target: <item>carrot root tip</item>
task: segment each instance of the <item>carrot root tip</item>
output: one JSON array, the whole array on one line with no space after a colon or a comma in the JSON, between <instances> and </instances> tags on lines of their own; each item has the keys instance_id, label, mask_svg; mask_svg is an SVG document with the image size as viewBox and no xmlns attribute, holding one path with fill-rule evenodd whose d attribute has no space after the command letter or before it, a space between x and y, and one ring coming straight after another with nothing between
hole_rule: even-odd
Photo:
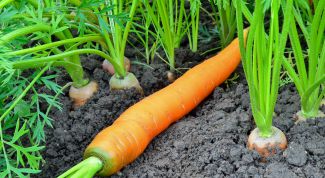
<instances>
[{"instance_id":1,"label":"carrot root tip","mask_svg":"<svg viewBox=\"0 0 325 178\"><path fill-rule=\"evenodd\" d=\"M113 66L108 60L104 60L102 64L102 68L107 72L112 75L116 74L115 73L115 71ZM124 59L124 64L126 71L129 71L130 70L131 64L130 60L126 57Z\"/></svg>"},{"instance_id":2,"label":"carrot root tip","mask_svg":"<svg viewBox=\"0 0 325 178\"><path fill-rule=\"evenodd\" d=\"M176 79L175 75L172 71L168 71L167 74L167 78L169 82L174 82Z\"/></svg>"},{"instance_id":3,"label":"carrot root tip","mask_svg":"<svg viewBox=\"0 0 325 178\"><path fill-rule=\"evenodd\" d=\"M112 76L109 82L111 91L112 90L122 90L127 89L136 88L138 92L143 93L143 90L139 83L139 82L135 76L135 75L129 72L126 76L122 79L119 78L115 75Z\"/></svg>"},{"instance_id":4,"label":"carrot root tip","mask_svg":"<svg viewBox=\"0 0 325 178\"><path fill-rule=\"evenodd\" d=\"M76 108L84 105L98 90L98 85L95 81L91 81L86 85L85 86L80 88L77 88L73 86L72 85L69 91L69 95L73 102L74 109L75 108Z\"/></svg>"},{"instance_id":5,"label":"carrot root tip","mask_svg":"<svg viewBox=\"0 0 325 178\"><path fill-rule=\"evenodd\" d=\"M273 133L270 137L266 138L260 136L260 132L258 128L254 129L249 136L247 145L249 150L256 150L263 158L271 156L271 155L275 154L277 149L285 150L287 147L287 140L285 134L279 129L275 127L272 127Z\"/></svg>"}]
</instances>

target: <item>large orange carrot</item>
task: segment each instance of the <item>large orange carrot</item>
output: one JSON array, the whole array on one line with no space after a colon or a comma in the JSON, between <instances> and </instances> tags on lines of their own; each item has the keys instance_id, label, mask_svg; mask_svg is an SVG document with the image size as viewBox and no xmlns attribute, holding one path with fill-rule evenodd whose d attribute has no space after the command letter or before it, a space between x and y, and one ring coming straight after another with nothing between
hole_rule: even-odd
<instances>
[{"instance_id":1,"label":"large orange carrot","mask_svg":"<svg viewBox=\"0 0 325 178\"><path fill-rule=\"evenodd\" d=\"M100 158L103 163L103 169L97 174L107 176L119 171L124 166L136 159L145 149L152 139L167 128L172 123L176 121L188 113L202 101L206 97L220 84L224 82L235 69L240 62L240 55L238 39L235 39L232 43L217 55L209 59L189 70L181 77L173 83L157 92L145 98L128 109L110 126L103 130L98 134L87 148L84 154L84 159L93 156Z\"/></svg>"},{"instance_id":2,"label":"large orange carrot","mask_svg":"<svg viewBox=\"0 0 325 178\"><path fill-rule=\"evenodd\" d=\"M84 155L85 160L64 173L59 178L69 177L72 175L75 177L91 177L97 172L98 175L107 176L116 172L137 158L145 149L152 139L164 130L171 124L181 118L195 107L206 97L220 84L225 81L236 68L240 61L239 39L235 39L232 43L217 55L207 60L191 69L173 83L157 92L145 98L128 109L110 126L100 132L86 149ZM247 36L247 29L244 34Z\"/></svg>"}]
</instances>

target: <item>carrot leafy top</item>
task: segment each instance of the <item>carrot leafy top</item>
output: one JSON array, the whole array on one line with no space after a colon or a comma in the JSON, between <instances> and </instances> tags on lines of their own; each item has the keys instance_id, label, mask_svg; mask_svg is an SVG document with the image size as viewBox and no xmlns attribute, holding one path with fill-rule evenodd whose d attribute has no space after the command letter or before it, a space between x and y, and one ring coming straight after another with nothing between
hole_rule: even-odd
<instances>
[{"instance_id":1,"label":"carrot leafy top","mask_svg":"<svg viewBox=\"0 0 325 178\"><path fill-rule=\"evenodd\" d=\"M292 13L292 7L293 1L289 0L284 4L280 4L281 1L277 0L273 0L271 4L270 14L271 16L268 34L264 24L265 15L263 5L263 1L259 0L255 0L255 8L251 21L249 18L250 24L246 46L244 45L243 28L243 13L247 18L247 13L241 9L246 6L242 0L236 0L237 20L237 25L243 66L248 84L252 111L255 122L260 131L262 137L269 137L273 135L272 126L272 118L277 98L280 78L280 72L282 64L285 46L287 41ZM280 34L279 19L280 6L284 15L282 31Z\"/></svg>"}]
</instances>

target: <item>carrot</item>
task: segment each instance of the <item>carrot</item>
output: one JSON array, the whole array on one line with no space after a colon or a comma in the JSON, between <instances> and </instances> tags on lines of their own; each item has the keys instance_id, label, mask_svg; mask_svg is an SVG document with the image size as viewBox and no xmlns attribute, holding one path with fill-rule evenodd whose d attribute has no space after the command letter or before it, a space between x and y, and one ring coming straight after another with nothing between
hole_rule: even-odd
<instances>
[{"instance_id":1,"label":"carrot","mask_svg":"<svg viewBox=\"0 0 325 178\"><path fill-rule=\"evenodd\" d=\"M107 176L117 172L126 165L130 163L134 160L142 153L153 138L166 129L169 125L178 120L193 109L219 85L224 82L237 67L240 62L239 39L235 39L232 43L217 55L205 61L191 69L173 83L157 92L145 98L128 109L110 126L101 131L90 144L85 151L84 155L84 159L96 157L100 159L103 164L97 175ZM247 32L246 30L245 37Z\"/></svg>"},{"instance_id":2,"label":"carrot","mask_svg":"<svg viewBox=\"0 0 325 178\"><path fill-rule=\"evenodd\" d=\"M107 60L104 60L102 64L102 67L104 70L105 71L112 75L116 74L115 73L115 70L113 65ZM124 57L124 66L126 71L128 72L130 70L131 64L130 60L126 57Z\"/></svg>"}]
</instances>

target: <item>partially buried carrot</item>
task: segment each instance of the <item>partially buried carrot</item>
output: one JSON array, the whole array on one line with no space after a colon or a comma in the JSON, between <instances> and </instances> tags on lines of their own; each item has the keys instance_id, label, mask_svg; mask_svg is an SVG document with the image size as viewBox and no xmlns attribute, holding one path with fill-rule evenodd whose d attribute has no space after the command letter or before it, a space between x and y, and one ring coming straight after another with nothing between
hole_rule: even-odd
<instances>
[{"instance_id":1,"label":"partially buried carrot","mask_svg":"<svg viewBox=\"0 0 325 178\"><path fill-rule=\"evenodd\" d=\"M91 177L90 170L85 171L92 164L96 167L92 171L102 176L107 176L115 173L138 157L142 153L153 138L166 129L169 125L178 120L193 109L219 85L224 82L237 67L240 62L240 52L238 39L235 39L232 43L217 55L205 61L186 72L182 77L178 78L175 82L155 93L145 98L128 109L110 126L100 132L86 149L84 155L84 162L79 164L59 177L67 177L78 174L85 176L82 169ZM244 34L247 35L247 29Z\"/></svg>"}]
</instances>

